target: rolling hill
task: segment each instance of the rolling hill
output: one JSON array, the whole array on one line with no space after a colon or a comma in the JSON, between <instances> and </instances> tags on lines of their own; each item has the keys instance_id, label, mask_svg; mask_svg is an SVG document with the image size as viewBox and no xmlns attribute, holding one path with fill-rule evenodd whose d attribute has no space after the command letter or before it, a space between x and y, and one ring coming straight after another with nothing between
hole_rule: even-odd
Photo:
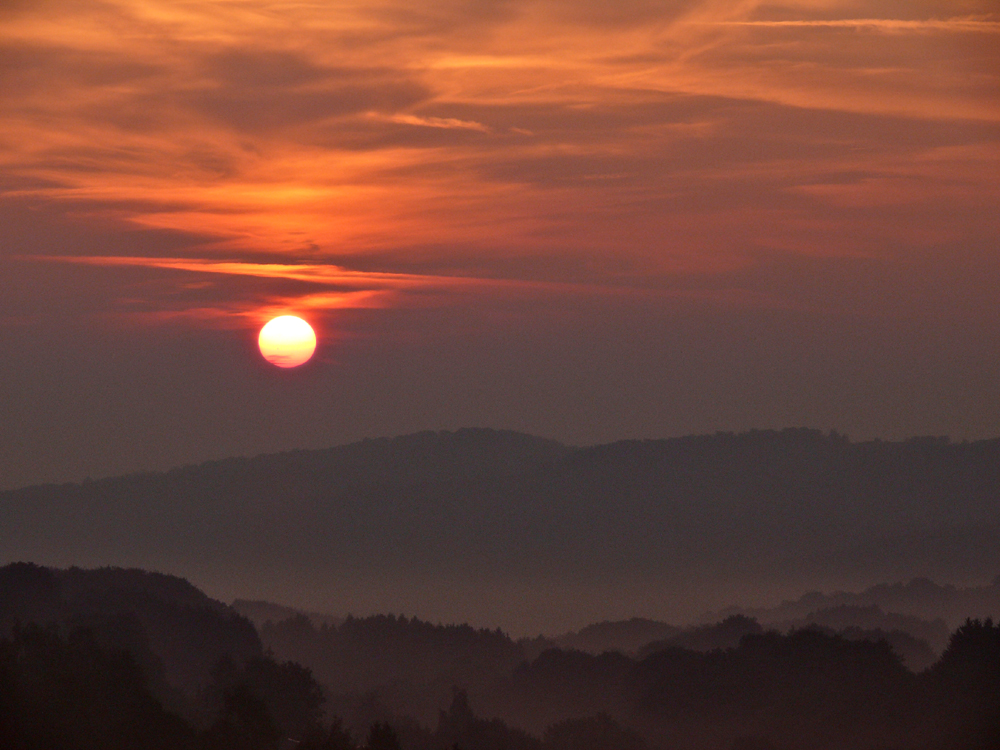
<instances>
[{"instance_id":1,"label":"rolling hill","mask_svg":"<svg viewBox=\"0 0 1000 750\"><path fill-rule=\"evenodd\" d=\"M941 439L854 443L841 436L803 429L622 442L580 449L513 432L469 429L373 440L321 451L297 451L74 484L31 487L0 494L0 549L7 561L29 559L46 565L135 566L183 574L220 598L264 598L307 609L346 614L402 610L432 620L469 621L528 633L561 632L588 622L640 615L677 622L738 600L759 605L811 588L861 588L877 581L926 577L965 582L992 580L1000 566L1000 440L954 443Z\"/></svg>"}]
</instances>

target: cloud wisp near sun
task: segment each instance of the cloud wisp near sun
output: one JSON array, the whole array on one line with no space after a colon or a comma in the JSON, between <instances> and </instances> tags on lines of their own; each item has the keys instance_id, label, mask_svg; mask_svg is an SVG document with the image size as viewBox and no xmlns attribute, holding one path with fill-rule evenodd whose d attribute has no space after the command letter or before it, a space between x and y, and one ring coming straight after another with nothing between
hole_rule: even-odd
<instances>
[{"instance_id":1,"label":"cloud wisp near sun","mask_svg":"<svg viewBox=\"0 0 1000 750\"><path fill-rule=\"evenodd\" d=\"M23 403L75 404L82 432L102 423L118 442L99 463L107 467L162 466L220 452L335 443L370 435L476 424L511 427L576 443L799 423L883 438L927 431L980 438L995 433L1000 332L995 315L1000 221L1000 15L993 0L622 0L472 0L304 2L122 0L3 2L0 16L0 342L12 352L0 381L6 393L37 393L5 408L8 424L37 418ZM309 319L319 336L312 401L285 435L248 442L236 416L277 401L212 390L230 374L257 361L252 339L266 319L287 313ZM197 393L217 393L177 428L176 451L129 454L141 439L121 432L113 397L132 388L150 413ZM57 450L65 419L54 406L11 461L32 477L87 475L84 458L70 470ZM92 372L93 391L66 377L40 392L49 372ZM333 410L359 405L334 428L313 405L328 400ZM52 471L32 468L43 453ZM231 412L211 410L232 396Z\"/></svg>"},{"instance_id":2,"label":"cloud wisp near sun","mask_svg":"<svg viewBox=\"0 0 1000 750\"><path fill-rule=\"evenodd\" d=\"M567 5L547 2L429 3L416 10L392 3L276 4L247 2L185 4L127 1L94 4L13 5L2 15L5 113L0 146L5 196L53 202L78 219L202 236L189 253L285 254L296 263L335 258L376 258L379 270L392 273L419 262L434 271L507 268L523 257L564 258L530 265L529 275L550 279L596 259L620 259L618 278L750 267L767 254L881 254L889 236L910 244L975 244L967 214L998 195L994 178L1000 157L995 134L1000 118L995 50L1000 22L984 3L867 3L859 20L857 3L682 2ZM843 226L855 227L849 247L837 235ZM970 225L985 237L988 221Z\"/></svg>"}]
</instances>

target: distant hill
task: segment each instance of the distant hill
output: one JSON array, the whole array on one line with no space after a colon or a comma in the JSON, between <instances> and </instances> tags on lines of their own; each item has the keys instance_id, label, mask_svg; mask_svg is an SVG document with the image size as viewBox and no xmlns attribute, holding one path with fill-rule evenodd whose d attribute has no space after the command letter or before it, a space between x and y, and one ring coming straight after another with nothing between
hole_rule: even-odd
<instances>
[{"instance_id":1,"label":"distant hill","mask_svg":"<svg viewBox=\"0 0 1000 750\"><path fill-rule=\"evenodd\" d=\"M550 639L550 645L568 650L579 650L594 654L600 654L607 651L618 651L624 654L634 654L651 642L664 640L680 633L682 629L669 624L649 619L637 617L621 621L606 621L589 625L578 631L569 633Z\"/></svg>"},{"instance_id":2,"label":"distant hill","mask_svg":"<svg viewBox=\"0 0 1000 750\"><path fill-rule=\"evenodd\" d=\"M832 619L837 625L823 624L825 618L821 615L804 621L766 628L773 633L781 632L791 634L803 630L811 630L853 641L886 642L906 667L913 671L918 672L928 668L937 660L951 634L944 630L944 639L936 650L927 641L903 629L871 625L864 627L854 623L861 621L871 622L872 618L852 617L848 612ZM766 630L756 619L740 615L731 615L720 622L687 628L669 638L648 643L636 655L641 660L662 651L680 648L704 653L737 648L745 637L760 635ZM928 623L919 620L896 615L881 618L883 623L901 619L916 630L926 632Z\"/></svg>"},{"instance_id":3,"label":"distant hill","mask_svg":"<svg viewBox=\"0 0 1000 750\"><path fill-rule=\"evenodd\" d=\"M993 748L1000 688L1000 625L972 620L950 634L946 650L916 675L898 658L908 649L918 656L912 635L848 627L841 634L819 625L786 633L765 630L753 619L735 614L722 622L679 630L651 620L604 622L573 634L596 646L601 639L636 639L656 632L673 634L632 657L611 650L596 655L575 649L548 648L533 658L501 630L436 624L405 616L347 617L341 624L314 623L303 614L261 628L266 653L248 621L181 578L133 569L60 570L19 562L0 568L0 747L30 750L130 750L136 748L275 750L297 747L307 750L447 750L456 746L492 750L681 750L771 748L794 750L869 750L873 748ZM913 619L868 608L818 610L814 617L836 624L856 621L913 623ZM280 611L282 606L257 603L263 610Z\"/></svg>"},{"instance_id":4,"label":"distant hill","mask_svg":"<svg viewBox=\"0 0 1000 750\"><path fill-rule=\"evenodd\" d=\"M989 581L1000 569L1000 440L954 443L941 439L854 443L841 436L802 429L697 436L576 448L513 432L472 429L366 441L321 451L297 451L77 484L33 487L0 494L0 548L8 560L31 559L52 565L135 566L174 570L228 599L248 595L283 601L301 609L359 613L403 609L429 619L491 623L530 632L567 630L589 620L639 615L679 622L707 608L815 587L861 588L873 582L919 575L954 581ZM968 603L939 596L951 624ZM946 615L879 604L887 611L911 612L926 619ZM783 617L800 617L832 600Z\"/></svg>"},{"instance_id":5,"label":"distant hill","mask_svg":"<svg viewBox=\"0 0 1000 750\"><path fill-rule=\"evenodd\" d=\"M717 623L697 626L685 629L665 639L646 644L636 655L640 658L645 658L649 655L668 648L682 648L694 651L707 652L719 649L727 649L736 647L744 636L761 634L765 630L755 619L739 615L732 615Z\"/></svg>"},{"instance_id":6,"label":"distant hill","mask_svg":"<svg viewBox=\"0 0 1000 750\"><path fill-rule=\"evenodd\" d=\"M879 630L886 632L904 632L926 643L938 655L945 649L951 632L943 619L925 620L915 616L893 612L883 612L878 606L853 606L841 605L813 611L801 619L775 622L770 626L785 631L811 626L818 626L840 631L848 629Z\"/></svg>"},{"instance_id":7,"label":"distant hill","mask_svg":"<svg viewBox=\"0 0 1000 750\"><path fill-rule=\"evenodd\" d=\"M926 640L937 650L943 649L950 628L958 627L967 617L982 618L1000 616L1000 576L987 585L965 587L938 584L926 578L913 579L905 583L882 583L857 592L839 591L827 594L814 591L770 608L749 608L733 607L704 615L703 620L710 621L736 614L750 616L762 622L788 628L813 623L835 627L850 626L892 628L904 630Z\"/></svg>"},{"instance_id":8,"label":"distant hill","mask_svg":"<svg viewBox=\"0 0 1000 750\"><path fill-rule=\"evenodd\" d=\"M281 660L290 660L309 667L319 682L327 687L330 695L367 695L377 690L382 702L400 711L428 721L436 717L442 705L447 703L456 686L476 692L490 691L497 680L508 676L526 657L523 648L500 630L474 628L466 624L450 625L435 624L404 616L377 615L366 617L348 617L338 625L313 625L305 615L265 626L259 631L265 646Z\"/></svg>"},{"instance_id":9,"label":"distant hill","mask_svg":"<svg viewBox=\"0 0 1000 750\"><path fill-rule=\"evenodd\" d=\"M46 568L28 563L16 563L0 568L0 637L9 634L16 625L30 623L58 625L65 630L77 627L94 629L106 645L132 651L161 692L170 687L193 695L210 681L212 671L223 656L240 663L263 654L261 643L251 623L221 602L212 599L182 578L139 570L109 568L90 570L75 568L64 570Z\"/></svg>"},{"instance_id":10,"label":"distant hill","mask_svg":"<svg viewBox=\"0 0 1000 750\"><path fill-rule=\"evenodd\" d=\"M273 624L299 617L306 617L313 626L335 626L341 624L344 618L339 618L328 614L306 611L262 600L255 600L235 599L231 605L232 609L253 622L258 630L269 623Z\"/></svg>"}]
</instances>

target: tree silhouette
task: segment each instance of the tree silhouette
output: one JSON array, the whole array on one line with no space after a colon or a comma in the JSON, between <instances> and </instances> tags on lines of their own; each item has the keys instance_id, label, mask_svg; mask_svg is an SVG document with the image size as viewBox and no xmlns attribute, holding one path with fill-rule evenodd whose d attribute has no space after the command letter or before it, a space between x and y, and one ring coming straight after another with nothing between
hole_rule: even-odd
<instances>
[{"instance_id":1,"label":"tree silhouette","mask_svg":"<svg viewBox=\"0 0 1000 750\"><path fill-rule=\"evenodd\" d=\"M0 640L0 746L6 750L129 750L140 747L149 750L182 750L193 746L194 732L180 718L167 712L150 693L141 671L127 652L103 650L89 631L77 629L64 638L56 629L29 625L14 628L10 640Z\"/></svg>"},{"instance_id":2,"label":"tree silhouette","mask_svg":"<svg viewBox=\"0 0 1000 750\"><path fill-rule=\"evenodd\" d=\"M401 750L401 746L396 732L388 722L374 722L371 727L365 745L365 750Z\"/></svg>"},{"instance_id":3,"label":"tree silhouette","mask_svg":"<svg viewBox=\"0 0 1000 750\"><path fill-rule=\"evenodd\" d=\"M226 691L223 697L223 705L211 727L202 736L202 745L205 750L275 750L278 746L281 734L268 712L264 701L255 695L247 684L239 684Z\"/></svg>"},{"instance_id":4,"label":"tree silhouette","mask_svg":"<svg viewBox=\"0 0 1000 750\"><path fill-rule=\"evenodd\" d=\"M593 717L578 719L569 719L550 726L543 735L544 750L645 750L645 743L639 734L632 730L623 727L606 714L602 713Z\"/></svg>"},{"instance_id":5,"label":"tree silhouette","mask_svg":"<svg viewBox=\"0 0 1000 750\"><path fill-rule=\"evenodd\" d=\"M344 729L342 719L334 718L328 730L318 726L308 733L298 746L298 750L357 750L357 746L350 732Z\"/></svg>"},{"instance_id":6,"label":"tree silhouette","mask_svg":"<svg viewBox=\"0 0 1000 750\"><path fill-rule=\"evenodd\" d=\"M931 670L933 701L938 717L935 722L937 733L955 746L975 750L993 750L1000 746L1000 624L987 620L969 619L952 634L949 644L938 663Z\"/></svg>"},{"instance_id":7,"label":"tree silhouette","mask_svg":"<svg viewBox=\"0 0 1000 750\"><path fill-rule=\"evenodd\" d=\"M1000 692L1000 621L995 625L990 617L984 621L969 619L952 634L948 646L942 655L936 669L940 677L948 681L955 688L969 693Z\"/></svg>"}]
</instances>

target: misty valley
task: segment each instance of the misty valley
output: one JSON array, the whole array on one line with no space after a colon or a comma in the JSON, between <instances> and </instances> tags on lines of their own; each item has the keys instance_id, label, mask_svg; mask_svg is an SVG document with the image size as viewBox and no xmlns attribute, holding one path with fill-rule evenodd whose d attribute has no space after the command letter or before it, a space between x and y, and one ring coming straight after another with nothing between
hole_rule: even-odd
<instances>
[{"instance_id":1,"label":"misty valley","mask_svg":"<svg viewBox=\"0 0 1000 750\"><path fill-rule=\"evenodd\" d=\"M996 748L1000 699L1000 625L974 617L951 631L943 621L884 611L878 605L828 603L798 619L786 619L799 601L768 611L765 623L747 615L730 615L718 622L681 628L645 619L598 623L562 636L513 639L500 630L435 624L399 615L335 618L254 600L221 604L181 578L133 569L53 569L17 562L0 570L0 746L7 749L146 748L270 750L295 747L316 750L595 750L841 748ZM961 590L924 581L882 589L911 606L924 606L935 596L976 611L1000 601L1000 578L988 587ZM853 597L859 601L880 593L875 589Z\"/></svg>"},{"instance_id":2,"label":"misty valley","mask_svg":"<svg viewBox=\"0 0 1000 750\"><path fill-rule=\"evenodd\" d=\"M1000 750L1000 0L0 0L0 750Z\"/></svg>"},{"instance_id":3,"label":"misty valley","mask_svg":"<svg viewBox=\"0 0 1000 750\"><path fill-rule=\"evenodd\" d=\"M206 464L174 471L0 492L0 747L4 750L815 750L985 750L1000 746L1000 588L997 536L1000 446L996 440L954 444L942 439L861 443L811 430L764 431L576 448L514 432L462 430ZM559 594L567 585L621 581L620 597L597 586L608 616L595 617ZM846 582L775 599L753 588L783 573L786 593L806 578ZM661 588L663 606L639 600L627 584L639 578ZM738 593L728 602L697 590L730 579ZM549 596L548 608L512 595L527 582ZM435 592L434 585L464 577L480 587ZM401 581L420 581L403 604L394 604ZM273 571L299 571L281 587L267 587ZM713 603L693 616L675 603L685 600ZM307 589L340 606L305 606ZM456 602L465 601L468 617L448 617ZM365 592L385 603L381 611L365 605Z\"/></svg>"}]
</instances>

